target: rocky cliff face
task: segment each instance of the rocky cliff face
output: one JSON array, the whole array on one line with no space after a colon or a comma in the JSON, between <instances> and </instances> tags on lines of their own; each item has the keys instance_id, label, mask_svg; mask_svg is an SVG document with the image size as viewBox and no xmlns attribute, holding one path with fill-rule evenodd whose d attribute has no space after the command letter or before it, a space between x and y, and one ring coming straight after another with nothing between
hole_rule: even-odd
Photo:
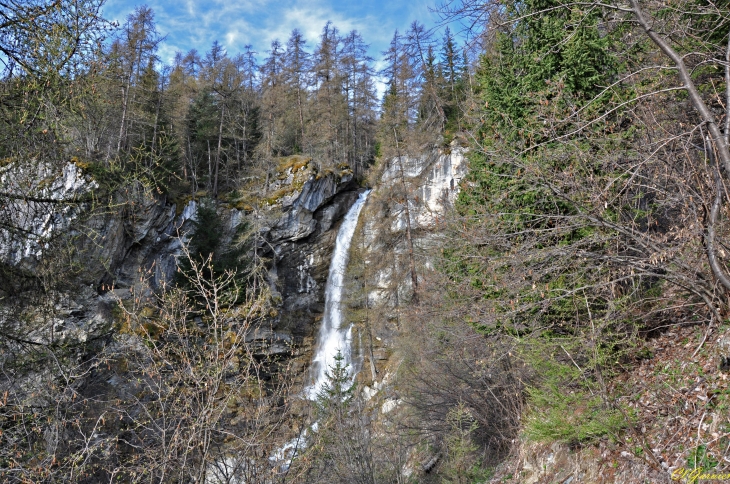
<instances>
[{"instance_id":1,"label":"rocky cliff face","mask_svg":"<svg viewBox=\"0 0 730 484\"><path fill-rule=\"evenodd\" d=\"M395 262L391 264L372 264L376 269L372 277L375 282L367 295L371 305L393 304L393 300L386 295L393 292L394 285L399 286L398 293L405 298L410 290L410 278L397 275L399 268L403 270L404 260L407 256L407 244L404 239L409 215L417 265L429 267L428 250L441 236L441 229L448 210L457 197L459 184L466 173L467 166L464 149L454 145L447 152L436 150L418 157L404 157L400 160L391 160L384 168L371 198L372 202L366 207L362 217L364 240L359 243L367 248L365 257L374 259L385 251L391 251ZM395 245L393 240L400 240Z\"/></svg>"},{"instance_id":2,"label":"rocky cliff face","mask_svg":"<svg viewBox=\"0 0 730 484\"><path fill-rule=\"evenodd\" d=\"M465 157L466 150L455 144L447 151L435 150L418 157L404 157L400 160L396 159L390 161L383 171L378 182L379 190L388 190L394 185L405 183L408 188L412 223L416 229L434 229L441 223L447 207L454 202L461 179L466 175L467 165ZM393 223L392 231L405 230L405 211L395 206L392 211L397 214Z\"/></svg>"},{"instance_id":3,"label":"rocky cliff face","mask_svg":"<svg viewBox=\"0 0 730 484\"><path fill-rule=\"evenodd\" d=\"M269 243L267 253L271 260L269 273L271 286L279 302L278 315L272 323L275 339L291 340L297 350L294 366L295 374L299 375L299 384L303 383L312 353L317 328L324 312L324 290L330 262L339 223L358 196L360 190L350 175L330 174L318 179L314 177L305 183L293 202L285 208L285 212L267 233Z\"/></svg>"},{"instance_id":4,"label":"rocky cliff face","mask_svg":"<svg viewBox=\"0 0 730 484\"><path fill-rule=\"evenodd\" d=\"M140 185L125 187L119 195L119 203L110 202L104 210L92 210L90 203L71 205L72 209L57 210L36 223L45 238L64 237L70 231L83 231L83 237L72 237L79 263L84 268L73 277L74 284L63 288L55 296L53 315L47 324L30 336L39 342L51 340L87 341L108 334L113 328L113 311L119 300L139 296L142 290L157 290L174 277L182 247L196 214L197 205L194 199L179 207ZM276 308L267 328L257 333L255 344L260 351L290 356L300 383L304 383L319 323L324 311L324 289L339 223L362 190L347 170L324 173L315 173L305 158L284 164L270 186L271 198L263 202L264 208L254 213L249 204L221 202L218 209L229 244L239 224L255 220L260 228L260 243L257 250L268 260L268 278ZM405 226L404 198L391 196L396 185L408 184L408 201L419 254L437 234L445 209L454 199L458 184L465 171L463 151L455 146L448 153L434 152L426 156L391 161L383 170L377 187L361 216L366 258L389 251L388 241L402 236ZM94 190L97 184L75 164L69 164L64 170L47 181L49 197L70 201ZM392 308L393 300L386 297L395 283L402 296L408 292L408 280L390 266L378 267L368 294L369 304ZM0 255L5 263L31 267L43 257L44 239L4 244ZM390 316L376 329L373 357L377 366L387 366L394 332ZM395 255L403 256L403 244L392 249Z\"/></svg>"},{"instance_id":5,"label":"rocky cliff face","mask_svg":"<svg viewBox=\"0 0 730 484\"><path fill-rule=\"evenodd\" d=\"M197 203L192 199L181 209L140 185L125 187L118 195L119 203L111 202L104 210L94 209L91 203L58 204L72 208L49 210L45 217L20 221L42 236L26 240L9 240L9 234L3 233L0 256L5 264L31 268L44 257L43 249L51 240L64 238L73 242L81 270L73 278L73 284L60 288L49 324L44 325L30 337L40 342L63 339L81 342L100 337L112 330L114 308L120 300L140 295L143 290L157 290L172 279L177 269L177 260L196 215ZM286 167L272 185L271 191L277 194L259 214L261 225L259 250L268 261L269 281L277 311L266 330L257 332L255 344L262 352L292 355L302 380L324 305L324 289L330 259L339 222L357 197L359 189L348 170L315 174L306 160L299 160L299 166ZM70 162L61 174L40 173L35 177L48 178L48 196L63 202L71 201L96 189L96 183ZM238 226L245 221L255 218L254 213L221 202L218 209L225 231L224 241L229 243ZM17 217L30 216L32 207L20 207ZM70 231L82 232L81 237L69 235Z\"/></svg>"},{"instance_id":6,"label":"rocky cliff face","mask_svg":"<svg viewBox=\"0 0 730 484\"><path fill-rule=\"evenodd\" d=\"M375 169L381 171L375 178L374 188L360 215L360 222L352 243L351 257L345 284L350 288L345 309L347 321L354 323L353 334L353 360L361 364L357 387L366 402L365 410L374 441L384 443L392 439L392 429L407 414L399 368L404 355L399 346L404 340L399 337L411 328L403 323L402 313L414 309L408 306L413 293L406 232L410 221L416 272L422 282L424 273L431 269L433 249L441 243L449 210L456 198L461 180L466 175L467 165L464 149L453 144L449 149L429 151L421 156L390 160ZM436 440L425 434L411 442L415 447L429 450L414 450L405 455L402 471L405 477L430 471L441 459Z\"/></svg>"},{"instance_id":7,"label":"rocky cliff face","mask_svg":"<svg viewBox=\"0 0 730 484\"><path fill-rule=\"evenodd\" d=\"M121 331L118 338L109 338L119 321L119 302L136 300L136 307L154 316L154 309L138 301L173 280L185 241L194 226L198 205L194 199L179 207L140 184L123 188L116 198L110 196L101 208L89 200L69 205L73 210L57 210L49 223L42 226L45 239L14 246L24 250L2 251L0 263L28 267L42 263L47 245L57 239L71 247L79 271L68 278L69 284L55 287L48 314L27 337L32 343L98 341L122 356L144 341L131 332ZM284 161L267 190L266 199L222 197L217 210L222 222L223 243L230 245L243 223L256 234L255 252L267 260L267 278L275 308L264 325L242 336L252 347L254 356L276 355L291 365L295 391L306 383L319 323L325 310L324 291L336 238L341 220L363 190L346 169L318 174L305 158ZM402 401L395 390L398 355L394 344L398 330L398 298L408 298L409 278L403 269L405 212L407 206L418 251L419 267L428 264L427 246L437 239L446 209L453 200L465 167L463 151L455 147L448 152L435 152L419 158L395 160L385 167L360 217L360 239L352 244L359 253L349 263L370 265L364 292L357 289L363 275L347 278L348 291L361 299L345 311L345 319L356 322L354 341L365 370L360 373L363 393L371 402L373 415L398 415ZM94 180L70 165L66 174L50 184L62 196L74 197L94 192ZM110 377L103 367L92 381L84 376L78 383L104 395L120 395L134 389ZM355 312L363 309L362 298L378 314L370 329L365 327ZM79 361L94 351L94 347L80 345ZM299 408L294 404L292 421L298 419ZM4 307L0 307L0 318L7 320ZM387 259L386 264L376 263L377 258ZM370 334L373 344L366 348Z\"/></svg>"},{"instance_id":8,"label":"rocky cliff face","mask_svg":"<svg viewBox=\"0 0 730 484\"><path fill-rule=\"evenodd\" d=\"M365 298L355 298L355 310L368 307L368 327L357 321L355 329L360 333L354 339L361 342L359 349L363 370L359 375L366 399L378 396L374 403L385 405L385 409L392 410L398 399L391 382L399 361L396 343L397 336L401 330L399 320L400 306L411 297L412 291L408 257L408 244L406 239L407 219L409 215L417 274L431 266L430 253L433 246L439 243L445 218L458 193L459 183L466 174L467 166L464 149L454 144L447 150L434 150L421 156L389 160L381 169L374 189L360 217L360 226L352 245L363 263L361 269L352 271L351 278L356 278L365 290Z\"/></svg>"},{"instance_id":9,"label":"rocky cliff face","mask_svg":"<svg viewBox=\"0 0 730 484\"><path fill-rule=\"evenodd\" d=\"M33 267L38 258L42 256L44 247L53 234L68 229L83 209L81 201L93 190L98 187L97 183L83 173L79 167L71 162L59 167L52 164L30 161L26 167L13 162L0 164L0 185L5 196L3 205L0 210L0 260L18 266Z\"/></svg>"}]
</instances>

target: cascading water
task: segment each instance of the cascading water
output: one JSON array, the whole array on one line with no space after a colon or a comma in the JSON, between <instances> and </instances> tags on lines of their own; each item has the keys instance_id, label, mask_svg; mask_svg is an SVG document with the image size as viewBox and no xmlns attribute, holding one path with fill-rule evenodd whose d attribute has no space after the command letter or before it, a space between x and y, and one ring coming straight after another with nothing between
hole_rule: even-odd
<instances>
[{"instance_id":1,"label":"cascading water","mask_svg":"<svg viewBox=\"0 0 730 484\"><path fill-rule=\"evenodd\" d=\"M371 190L367 190L361 194L347 213L337 235L325 290L325 310L317 341L317 348L312 364L313 382L304 389L304 396L311 400L315 399L327 380L327 372L334 363L338 352L344 357L343 364L347 365L350 378L355 379L355 370L352 366L351 344L352 340L352 329L351 324L344 333L342 329L342 310L341 305L345 273L349 257L349 250L361 211ZM292 461L307 445L309 431L317 432L318 422L314 422L297 437L288 442L269 457L270 462L282 472L286 472ZM227 472L242 465L235 459L231 458L220 462L217 467L212 466L205 475L211 483L219 484L225 482L233 484L243 484L247 481L241 476L228 477ZM225 471L220 475L221 468Z\"/></svg>"},{"instance_id":2,"label":"cascading water","mask_svg":"<svg viewBox=\"0 0 730 484\"><path fill-rule=\"evenodd\" d=\"M327 373L334 362L338 352L344 357L343 364L348 366L349 375L354 378L354 370L351 363L352 326L348 327L346 331L341 328L342 322L342 310L341 305L345 272L349 258L349 250L361 210L371 190L362 193L347 213L339 230L336 240L325 290L325 310L318 337L317 349L312 362L313 383L304 390L305 395L311 400L316 399L327 379Z\"/></svg>"},{"instance_id":3,"label":"cascading water","mask_svg":"<svg viewBox=\"0 0 730 484\"><path fill-rule=\"evenodd\" d=\"M315 400L327 380L327 373L334 362L338 352L344 357L343 365L347 365L350 378L354 378L355 370L351 364L352 326L348 327L346 331L342 331L342 310L341 305L345 272L349 258L349 250L361 211L371 190L367 190L361 194L347 213L337 235L325 290L325 310L317 341L317 349L312 362L311 372L314 381L304 389L304 395L311 400ZM314 422L309 428L277 450L271 458L272 462L279 463L281 471L287 469L295 456L306 446L308 430L317 431L318 422Z\"/></svg>"}]
</instances>

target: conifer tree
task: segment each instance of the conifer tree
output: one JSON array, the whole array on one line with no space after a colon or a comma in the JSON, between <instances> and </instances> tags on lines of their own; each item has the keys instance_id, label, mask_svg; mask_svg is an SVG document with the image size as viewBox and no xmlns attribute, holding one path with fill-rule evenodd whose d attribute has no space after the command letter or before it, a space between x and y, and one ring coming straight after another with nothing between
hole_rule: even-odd
<instances>
[{"instance_id":1,"label":"conifer tree","mask_svg":"<svg viewBox=\"0 0 730 484\"><path fill-rule=\"evenodd\" d=\"M449 129L460 129L460 105L464 100L464 95L463 76L467 67L467 63L462 61L462 55L460 55L455 38L448 27L445 30L442 42L441 58L439 64L439 76L442 84L439 89L441 98L444 105L444 115L449 125Z\"/></svg>"},{"instance_id":2,"label":"conifer tree","mask_svg":"<svg viewBox=\"0 0 730 484\"><path fill-rule=\"evenodd\" d=\"M119 132L116 149L117 154L123 151L130 154L132 148L141 145L143 135L138 130L138 125L144 124L137 110L137 98L144 94L144 87L141 82L145 67L152 65L157 61L156 52L158 46L162 39L156 29L153 11L148 7L144 6L136 9L134 13L128 16L127 21L122 30L122 36L111 45L111 55L115 62L115 69L122 85L121 92L121 113L119 123ZM147 90L153 85L147 84Z\"/></svg>"},{"instance_id":3,"label":"conifer tree","mask_svg":"<svg viewBox=\"0 0 730 484\"><path fill-rule=\"evenodd\" d=\"M355 386L351 381L349 365L345 363L345 358L339 350L333 359L334 361L326 373L326 379L321 389L318 393L315 402L317 409L319 419L322 419L325 423L331 420L340 425L344 424L347 416L347 411L353 397Z\"/></svg>"},{"instance_id":4,"label":"conifer tree","mask_svg":"<svg viewBox=\"0 0 730 484\"><path fill-rule=\"evenodd\" d=\"M343 48L342 53L343 87L348 107L347 121L344 138L347 149L347 163L354 171L356 176L362 173L372 158L373 139L373 125L375 121L375 108L374 104L376 100L372 77L373 71L369 64L373 59L367 55L367 46L358 31L351 31L343 40Z\"/></svg>"},{"instance_id":5,"label":"conifer tree","mask_svg":"<svg viewBox=\"0 0 730 484\"><path fill-rule=\"evenodd\" d=\"M298 122L295 130L295 134L291 149L292 153L306 151L305 146L309 144L306 139L305 124L305 112L308 107L307 93L309 85L309 73L311 69L311 55L305 50L306 41L299 29L293 29L287 44L285 60L285 76L289 91L289 99L293 98L291 104L296 106L296 113Z\"/></svg>"},{"instance_id":6,"label":"conifer tree","mask_svg":"<svg viewBox=\"0 0 730 484\"><path fill-rule=\"evenodd\" d=\"M433 56L433 48L434 44L432 36L420 22L413 22L406 34L406 46L407 54L413 67L414 82L412 86L414 101L417 105L417 113L414 122L418 124L418 131L424 134L429 131L432 135L439 135L444 123L444 113L441 100L439 96Z\"/></svg>"},{"instance_id":7,"label":"conifer tree","mask_svg":"<svg viewBox=\"0 0 730 484\"><path fill-rule=\"evenodd\" d=\"M242 175L242 168L248 165L253 156L255 148L261 137L260 124L260 93L257 78L258 67L256 63L255 56L251 46L247 45L244 52L236 57L233 62L237 69L240 77L241 86L233 100L234 104L232 116L232 137L235 141L235 154L237 175Z\"/></svg>"},{"instance_id":8,"label":"conifer tree","mask_svg":"<svg viewBox=\"0 0 730 484\"><path fill-rule=\"evenodd\" d=\"M270 178L273 170L274 157L284 154L282 139L282 121L287 107L285 103L284 50L279 40L274 40L269 51L269 56L261 67L262 80L261 91L263 118L264 127L260 155L266 174L265 188L268 192Z\"/></svg>"}]
</instances>

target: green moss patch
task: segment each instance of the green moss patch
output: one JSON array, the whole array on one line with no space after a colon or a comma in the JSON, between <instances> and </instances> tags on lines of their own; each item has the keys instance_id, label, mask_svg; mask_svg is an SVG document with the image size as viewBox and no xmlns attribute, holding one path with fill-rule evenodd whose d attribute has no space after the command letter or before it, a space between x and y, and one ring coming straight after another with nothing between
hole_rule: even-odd
<instances>
[{"instance_id":1,"label":"green moss patch","mask_svg":"<svg viewBox=\"0 0 730 484\"><path fill-rule=\"evenodd\" d=\"M279 160L279 164L277 170L280 173L284 173L291 168L292 173L296 173L300 171L309 167L312 160L312 158L301 155L291 155L293 156L284 157Z\"/></svg>"}]
</instances>

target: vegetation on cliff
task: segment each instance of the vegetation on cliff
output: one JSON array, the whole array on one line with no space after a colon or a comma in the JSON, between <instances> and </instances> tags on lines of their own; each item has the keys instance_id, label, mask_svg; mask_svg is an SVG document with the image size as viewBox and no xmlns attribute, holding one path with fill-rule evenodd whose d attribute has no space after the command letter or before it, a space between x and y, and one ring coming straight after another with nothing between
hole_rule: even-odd
<instances>
[{"instance_id":1,"label":"vegetation on cliff","mask_svg":"<svg viewBox=\"0 0 730 484\"><path fill-rule=\"evenodd\" d=\"M697 341L686 345L685 361L656 361L659 381L664 370L681 372L688 361L703 366L721 387L720 350L711 343L726 333L728 308L724 243L728 146L727 8L703 2L572 3L556 1L452 3L445 13L481 24L484 46L472 77L473 90L464 108L471 145L471 171L455 206L459 216L432 285L446 288L445 297L432 298L424 309L438 342L445 327L468 325L463 331L482 342L471 357L447 344L444 365L462 361L474 381L458 378L486 402L512 382L510 393L497 395L505 425L480 436L483 445L508 451L515 437L580 446L611 441L614 463L620 449L646 465L647 476L666 478L668 470L687 465L686 455L702 451L705 467L727 468L727 396L717 395L700 407L681 409L667 405L651 419L636 401L663 384L631 377L637 365L654 357L647 340L680 328L696 328ZM471 404L473 418L494 422L493 407ZM428 385L433 401L449 397L453 384ZM416 370L416 396L433 378ZM686 423L670 437L662 429L676 418ZM678 434L697 431L695 440L680 442ZM683 400L681 391L668 392Z\"/></svg>"},{"instance_id":2,"label":"vegetation on cliff","mask_svg":"<svg viewBox=\"0 0 730 484\"><path fill-rule=\"evenodd\" d=\"M311 481L324 482L482 482L525 440L600 450L610 466L624 453L653 479L678 468L729 469L728 317L728 178L730 174L730 9L726 3L697 0L602 2L464 0L440 6L445 19L466 21L470 42L462 48L449 30L439 39L415 21L405 33L396 32L384 57L385 69L376 74L361 35L326 24L314 50L295 29L285 45L276 40L260 62L251 50L231 56L216 42L203 57L193 50L162 67L156 53L162 40L149 7L139 7L119 29L99 18L100 1L8 1L0 14L0 437L0 477L10 482L237 482ZM372 340L377 327L400 334L389 397L378 416L359 388L347 388L340 360L331 370L331 384L316 402L321 430L286 470L269 460L305 413L293 400L287 364L256 346L281 297L269 279L261 252L272 208L285 208L306 183L334 173L363 180L369 170L371 181L388 172L388 192L374 193L370 203L380 219L366 226L378 239L377 249L365 247L366 235L359 234L350 274L350 318L363 320L371 380L378 379ZM114 268L85 272L87 248L103 246L97 221L114 212L132 220L146 207L141 198L199 203L176 283L153 292L144 285L149 272L120 290ZM407 161L457 145L468 147L470 169L440 238L417 224L412 210L420 203ZM108 306L110 324L89 340L70 337L59 316L75 321L83 311L69 302L71 287ZM239 233L223 235L220 209L240 209ZM376 75L387 79L383 99L376 99ZM134 225L126 224L116 234L134 239Z\"/></svg>"}]
</instances>

